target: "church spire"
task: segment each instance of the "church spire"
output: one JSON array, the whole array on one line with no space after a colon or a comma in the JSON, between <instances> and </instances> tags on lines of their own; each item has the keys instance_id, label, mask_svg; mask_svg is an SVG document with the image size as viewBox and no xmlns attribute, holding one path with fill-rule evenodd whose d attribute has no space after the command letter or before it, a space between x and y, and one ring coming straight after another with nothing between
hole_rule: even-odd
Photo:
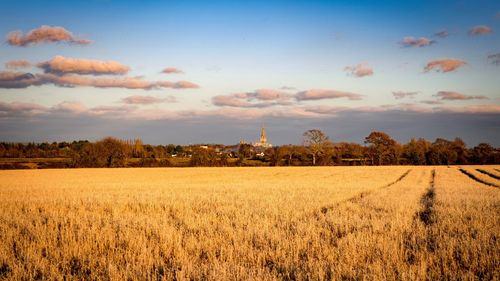
<instances>
[{"instance_id":1,"label":"church spire","mask_svg":"<svg viewBox=\"0 0 500 281\"><path fill-rule=\"evenodd\" d=\"M261 131L260 139L260 143L264 145L267 144L267 139L264 126L262 126Z\"/></svg>"}]
</instances>

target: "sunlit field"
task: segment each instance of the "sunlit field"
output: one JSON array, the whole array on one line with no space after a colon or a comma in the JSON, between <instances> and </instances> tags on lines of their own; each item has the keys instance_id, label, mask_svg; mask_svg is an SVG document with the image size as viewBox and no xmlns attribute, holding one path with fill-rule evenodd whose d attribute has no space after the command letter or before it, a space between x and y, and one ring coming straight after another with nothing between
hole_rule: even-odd
<instances>
[{"instance_id":1,"label":"sunlit field","mask_svg":"<svg viewBox=\"0 0 500 281\"><path fill-rule=\"evenodd\" d=\"M0 279L19 280L45 279L50 280L76 279L85 280L374 280L468 279L499 280L500 273L500 166L443 166L435 167L395 166L391 167L196 168L20 170L0 171Z\"/></svg>"}]
</instances>

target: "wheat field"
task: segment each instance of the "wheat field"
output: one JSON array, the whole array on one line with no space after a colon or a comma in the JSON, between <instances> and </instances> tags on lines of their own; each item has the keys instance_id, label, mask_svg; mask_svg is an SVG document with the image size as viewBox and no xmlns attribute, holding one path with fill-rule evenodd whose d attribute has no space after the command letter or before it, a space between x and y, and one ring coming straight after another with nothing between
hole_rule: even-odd
<instances>
[{"instance_id":1,"label":"wheat field","mask_svg":"<svg viewBox=\"0 0 500 281\"><path fill-rule=\"evenodd\" d=\"M0 279L17 280L425 280L452 279L475 280L500 280L500 166L427 167L407 166L388 167L293 167L247 168L72 169L0 171Z\"/></svg>"}]
</instances>

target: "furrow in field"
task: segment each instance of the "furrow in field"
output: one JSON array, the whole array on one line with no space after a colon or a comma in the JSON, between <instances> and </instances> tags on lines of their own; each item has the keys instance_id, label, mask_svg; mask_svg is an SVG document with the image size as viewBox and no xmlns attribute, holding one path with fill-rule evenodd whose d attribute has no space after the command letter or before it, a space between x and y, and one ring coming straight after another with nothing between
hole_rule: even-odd
<instances>
[{"instance_id":1,"label":"furrow in field","mask_svg":"<svg viewBox=\"0 0 500 281\"><path fill-rule=\"evenodd\" d=\"M403 180L411 171L411 169L409 169L394 181L387 184L371 190L360 192L359 194L338 202L334 204L329 204L331 205L321 207L320 209L321 213L325 214L330 210L336 207L346 201L356 201L363 198L372 193L378 190L380 190L391 186Z\"/></svg>"},{"instance_id":2,"label":"furrow in field","mask_svg":"<svg viewBox=\"0 0 500 281\"><path fill-rule=\"evenodd\" d=\"M500 176L497 175L485 170L481 169L475 169L479 172L488 176L497 180L500 180Z\"/></svg>"},{"instance_id":3,"label":"furrow in field","mask_svg":"<svg viewBox=\"0 0 500 281\"><path fill-rule=\"evenodd\" d=\"M429 173L427 168L418 168L412 173L407 171L395 181L354 200L341 201L337 206L321 216L317 217L317 224L323 225L322 235L326 238L324 246L330 249L333 256L329 257L332 280L356 280L369 279L374 276L384 279L406 279L411 277L403 274L406 265L400 262L405 259L403 247L404 243L402 232L411 227L414 215L420 207L420 198L427 186L426 178Z\"/></svg>"},{"instance_id":4,"label":"furrow in field","mask_svg":"<svg viewBox=\"0 0 500 281\"><path fill-rule=\"evenodd\" d=\"M472 173L472 172L462 168L459 168L459 171L463 174L477 182L481 183L482 184L490 186L499 188L500 186L496 184L490 182L483 179L478 175Z\"/></svg>"},{"instance_id":5,"label":"furrow in field","mask_svg":"<svg viewBox=\"0 0 500 281\"><path fill-rule=\"evenodd\" d=\"M414 265L411 270L416 273L412 279L441 280L496 280L500 275L500 255L500 242L498 238L500 214L499 204L500 200L500 191L490 188L476 181L469 181L465 182L461 179L459 169L436 168L434 204L431 210L435 217L432 223L421 227L416 227L412 230L414 234L416 245L412 256Z\"/></svg>"}]
</instances>

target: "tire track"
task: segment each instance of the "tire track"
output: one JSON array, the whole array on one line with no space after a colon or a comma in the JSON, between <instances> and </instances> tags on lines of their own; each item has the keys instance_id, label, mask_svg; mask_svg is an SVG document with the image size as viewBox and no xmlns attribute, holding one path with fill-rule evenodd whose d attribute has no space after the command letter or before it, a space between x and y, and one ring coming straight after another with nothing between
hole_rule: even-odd
<instances>
[{"instance_id":1,"label":"tire track","mask_svg":"<svg viewBox=\"0 0 500 281\"><path fill-rule=\"evenodd\" d=\"M333 209L341 204L345 202L357 202L366 196L376 191L378 191L382 189L387 188L403 180L411 171L411 169L409 169L394 181L373 190L362 192L354 196L331 205L321 207L320 210L322 214L326 214L328 211Z\"/></svg>"},{"instance_id":2,"label":"tire track","mask_svg":"<svg viewBox=\"0 0 500 281\"><path fill-rule=\"evenodd\" d=\"M500 180L500 176L497 175L482 169L477 169L475 170L481 173L491 177L495 179Z\"/></svg>"},{"instance_id":3,"label":"tire track","mask_svg":"<svg viewBox=\"0 0 500 281\"><path fill-rule=\"evenodd\" d=\"M500 186L497 185L483 180L479 178L473 174L462 168L459 168L459 171L463 173L463 174L476 181L485 185L495 187L500 188Z\"/></svg>"},{"instance_id":4,"label":"tire track","mask_svg":"<svg viewBox=\"0 0 500 281\"><path fill-rule=\"evenodd\" d=\"M435 200L435 168L431 173L431 178L429 187L426 193L422 196L421 200L422 210L418 212L418 216L420 220L424 225L428 226L432 224L436 221L436 217L435 213L433 209Z\"/></svg>"},{"instance_id":5,"label":"tire track","mask_svg":"<svg viewBox=\"0 0 500 281\"><path fill-rule=\"evenodd\" d=\"M435 187L436 169L432 170L428 189L422 196L420 201L421 209L415 213L412 225L404 234L403 243L403 247L405 251L405 256L406 262L413 265L417 263L422 252L428 251L433 252L437 249L437 237L431 226L437 222L437 215L434 208L436 198ZM421 229L423 225L423 231L421 232L416 230Z\"/></svg>"}]
</instances>

